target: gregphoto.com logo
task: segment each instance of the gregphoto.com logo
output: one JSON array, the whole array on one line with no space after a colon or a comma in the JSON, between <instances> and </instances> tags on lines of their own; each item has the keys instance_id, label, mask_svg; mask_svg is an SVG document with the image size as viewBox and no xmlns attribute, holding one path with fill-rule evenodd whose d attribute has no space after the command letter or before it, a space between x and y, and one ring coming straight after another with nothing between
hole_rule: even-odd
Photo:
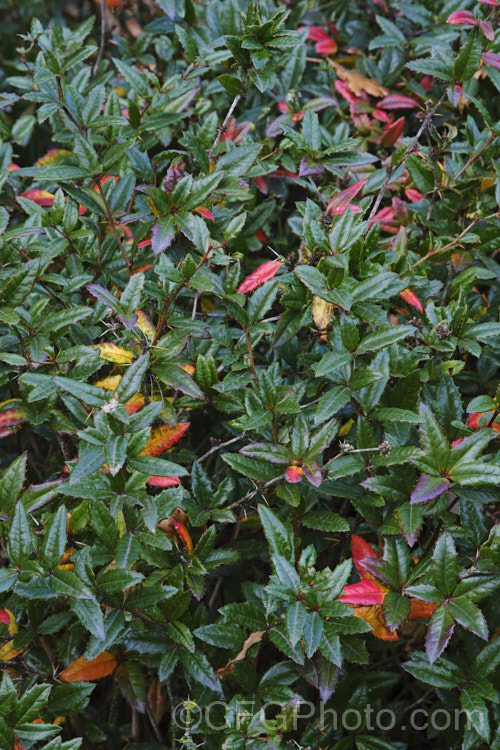
<instances>
[{"instance_id":1,"label":"gregphoto.com logo","mask_svg":"<svg viewBox=\"0 0 500 750\"><path fill-rule=\"evenodd\" d=\"M286 732L295 730L301 721L316 717L319 727L336 731L340 729L350 732L362 730L387 732L397 728L403 731L424 732L430 729L437 731L457 730L464 726L468 729L474 728L480 731L484 717L481 713L462 709L449 710L444 708L438 708L431 711L423 708L417 708L403 715L388 708L374 708L368 705L361 710L352 708L341 710L329 708L322 702L317 703L297 700L291 712L289 703L284 709L283 704L270 701L258 706L252 701L239 701L236 705L236 723L234 723L234 704L231 703L232 729L245 729L250 718L258 711L261 724L272 723L274 729ZM215 701L202 708L193 701L188 700L177 704L173 713L174 724L180 729L196 733L196 729L202 725L213 731L221 731L229 727L223 716L229 704L223 701Z\"/></svg>"}]
</instances>

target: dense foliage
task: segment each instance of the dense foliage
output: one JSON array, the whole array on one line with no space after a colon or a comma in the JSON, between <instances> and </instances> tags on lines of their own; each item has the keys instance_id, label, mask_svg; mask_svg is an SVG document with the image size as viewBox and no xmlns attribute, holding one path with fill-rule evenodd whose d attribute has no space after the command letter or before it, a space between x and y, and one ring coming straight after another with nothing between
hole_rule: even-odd
<instances>
[{"instance_id":1,"label":"dense foliage","mask_svg":"<svg viewBox=\"0 0 500 750\"><path fill-rule=\"evenodd\" d=\"M51 24L44 6L22 2L4 13L0 107L0 462L0 660L0 748L47 750L193 747L258 750L280 747L374 750L417 748L499 748L499 493L500 217L500 38L496 0L411 1L158 0L158 5L111 1L92 7L68 5Z\"/></svg>"}]
</instances>

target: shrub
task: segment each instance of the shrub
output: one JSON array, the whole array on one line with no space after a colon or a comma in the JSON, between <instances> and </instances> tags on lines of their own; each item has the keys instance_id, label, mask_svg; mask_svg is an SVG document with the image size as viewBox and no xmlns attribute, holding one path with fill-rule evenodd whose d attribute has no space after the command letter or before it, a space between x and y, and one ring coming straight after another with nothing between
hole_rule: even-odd
<instances>
[{"instance_id":1,"label":"shrub","mask_svg":"<svg viewBox=\"0 0 500 750\"><path fill-rule=\"evenodd\" d=\"M2 171L0 317L2 476L0 482L0 657L4 664L0 705L1 748L223 748L230 750L290 747L371 750L412 748L500 748L497 665L500 659L498 508L500 463L498 278L500 69L494 0L472 3L353 3L159 0L157 9L137 8L135 17L111 2L100 24L92 16L54 23L35 19L8 61L0 117Z\"/></svg>"}]
</instances>

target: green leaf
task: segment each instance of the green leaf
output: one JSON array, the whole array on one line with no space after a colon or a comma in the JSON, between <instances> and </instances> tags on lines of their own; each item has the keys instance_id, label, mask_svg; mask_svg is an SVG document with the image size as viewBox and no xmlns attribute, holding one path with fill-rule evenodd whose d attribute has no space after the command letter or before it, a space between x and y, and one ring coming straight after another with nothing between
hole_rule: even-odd
<instances>
[{"instance_id":1,"label":"green leaf","mask_svg":"<svg viewBox=\"0 0 500 750\"><path fill-rule=\"evenodd\" d=\"M64 596L69 596L78 599L92 599L93 595L91 591L74 572L66 570L59 570L55 569L51 574L49 578L49 585L55 592Z\"/></svg>"},{"instance_id":2,"label":"green leaf","mask_svg":"<svg viewBox=\"0 0 500 750\"><path fill-rule=\"evenodd\" d=\"M138 94L143 97L148 97L149 93L148 83L146 77L142 74L134 67L129 65L123 61L113 58L113 61L121 74Z\"/></svg>"},{"instance_id":3,"label":"green leaf","mask_svg":"<svg viewBox=\"0 0 500 750\"><path fill-rule=\"evenodd\" d=\"M71 471L69 481L69 486L71 487L75 485L80 481L101 468L105 462L105 453L103 448L94 448L87 451L79 460Z\"/></svg>"},{"instance_id":4,"label":"green leaf","mask_svg":"<svg viewBox=\"0 0 500 750\"><path fill-rule=\"evenodd\" d=\"M367 335L361 342L356 351L356 356L367 352L376 351L387 347L413 334L415 330L414 326L404 325L392 326Z\"/></svg>"},{"instance_id":5,"label":"green leaf","mask_svg":"<svg viewBox=\"0 0 500 750\"><path fill-rule=\"evenodd\" d=\"M107 438L104 448L105 457L108 468L111 475L114 476L119 472L125 462L128 443L128 438L124 435L112 435Z\"/></svg>"},{"instance_id":6,"label":"green leaf","mask_svg":"<svg viewBox=\"0 0 500 750\"><path fill-rule=\"evenodd\" d=\"M433 576L434 584L444 595L448 596L452 594L458 581L458 574L457 555L453 539L450 533L447 531L441 535L437 541L433 555Z\"/></svg>"},{"instance_id":7,"label":"green leaf","mask_svg":"<svg viewBox=\"0 0 500 750\"><path fill-rule=\"evenodd\" d=\"M477 606L470 601L466 596L459 596L448 602L448 613L463 627L470 630L484 640L488 640L488 629L484 616Z\"/></svg>"},{"instance_id":8,"label":"green leaf","mask_svg":"<svg viewBox=\"0 0 500 750\"><path fill-rule=\"evenodd\" d=\"M68 520L66 507L62 505L48 523L41 551L41 555L49 568L55 568L59 563L64 554L67 536L66 529Z\"/></svg>"},{"instance_id":9,"label":"green leaf","mask_svg":"<svg viewBox=\"0 0 500 750\"><path fill-rule=\"evenodd\" d=\"M159 458L147 456L138 456L137 458L128 458L127 465L133 470L152 476L172 477L179 476L187 476L188 472L184 467L169 461Z\"/></svg>"},{"instance_id":10,"label":"green leaf","mask_svg":"<svg viewBox=\"0 0 500 750\"><path fill-rule=\"evenodd\" d=\"M481 61L482 49L481 34L479 29L472 29L467 36L465 43L461 45L460 51L455 61L453 72L455 78L461 81L466 81L472 78L478 69Z\"/></svg>"},{"instance_id":11,"label":"green leaf","mask_svg":"<svg viewBox=\"0 0 500 750\"><path fill-rule=\"evenodd\" d=\"M89 699L91 694L96 687L95 683L81 682L73 682L75 683L54 686L51 691L48 703L47 708L54 716L58 715L71 716L84 710L88 704Z\"/></svg>"},{"instance_id":12,"label":"green leaf","mask_svg":"<svg viewBox=\"0 0 500 750\"><path fill-rule=\"evenodd\" d=\"M338 514L328 511L310 511L304 515L301 520L306 527L327 532L348 532L350 529L348 522Z\"/></svg>"},{"instance_id":13,"label":"green leaf","mask_svg":"<svg viewBox=\"0 0 500 750\"><path fill-rule=\"evenodd\" d=\"M299 642L304 632L304 627L307 616L307 610L304 604L300 601L295 601L288 607L286 615L286 623L289 640L293 647Z\"/></svg>"},{"instance_id":14,"label":"green leaf","mask_svg":"<svg viewBox=\"0 0 500 750\"><path fill-rule=\"evenodd\" d=\"M144 579L144 575L136 571L120 569L114 569L100 572L97 577L97 584L99 588L104 594L108 594L127 589L138 584Z\"/></svg>"},{"instance_id":15,"label":"green leaf","mask_svg":"<svg viewBox=\"0 0 500 750\"><path fill-rule=\"evenodd\" d=\"M410 612L410 601L408 597L402 596L397 592L388 592L384 598L383 605L382 604L384 620L391 631L395 631L408 616Z\"/></svg>"},{"instance_id":16,"label":"green leaf","mask_svg":"<svg viewBox=\"0 0 500 750\"><path fill-rule=\"evenodd\" d=\"M289 560L293 559L294 545L293 531L290 525L286 525L268 508L260 504L258 510L265 536L271 552L282 556Z\"/></svg>"},{"instance_id":17,"label":"green leaf","mask_svg":"<svg viewBox=\"0 0 500 750\"><path fill-rule=\"evenodd\" d=\"M21 568L23 567L23 561L27 561L30 557L33 544L33 540L26 511L22 502L18 501L15 508L8 537L8 552L10 560Z\"/></svg>"},{"instance_id":18,"label":"green leaf","mask_svg":"<svg viewBox=\"0 0 500 750\"><path fill-rule=\"evenodd\" d=\"M122 404L134 396L140 389L144 375L149 365L149 352L142 355L129 366L126 372L122 377L116 389L115 394Z\"/></svg>"}]
</instances>

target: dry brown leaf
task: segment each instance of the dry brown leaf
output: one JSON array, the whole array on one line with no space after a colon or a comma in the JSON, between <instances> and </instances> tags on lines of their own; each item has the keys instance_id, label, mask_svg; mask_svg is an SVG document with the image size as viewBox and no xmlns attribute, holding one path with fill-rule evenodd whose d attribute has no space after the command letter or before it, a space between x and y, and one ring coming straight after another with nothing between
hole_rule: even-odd
<instances>
[{"instance_id":1,"label":"dry brown leaf","mask_svg":"<svg viewBox=\"0 0 500 750\"><path fill-rule=\"evenodd\" d=\"M335 61L329 59L328 62L334 69L337 75L342 81L346 82L353 94L360 96L365 92L375 97L383 97L389 95L389 90L384 87L376 80L367 78L355 70L349 70L340 65Z\"/></svg>"},{"instance_id":2,"label":"dry brown leaf","mask_svg":"<svg viewBox=\"0 0 500 750\"><path fill-rule=\"evenodd\" d=\"M234 659L230 660L226 665L218 670L218 674L220 677L224 676L232 671L232 665L238 661L244 659L249 649L254 645L262 641L267 632L268 631L255 631L246 639L241 650Z\"/></svg>"},{"instance_id":3,"label":"dry brown leaf","mask_svg":"<svg viewBox=\"0 0 500 750\"><path fill-rule=\"evenodd\" d=\"M175 535L175 530L174 523L180 523L185 524L188 520L188 516L185 511L179 508L176 508L169 517L163 520L158 524L158 528L166 534L168 538L173 538Z\"/></svg>"},{"instance_id":4,"label":"dry brown leaf","mask_svg":"<svg viewBox=\"0 0 500 750\"><path fill-rule=\"evenodd\" d=\"M334 305L317 296L314 295L312 305L312 317L317 328L321 331L325 330L329 324L332 318L334 310Z\"/></svg>"}]
</instances>

